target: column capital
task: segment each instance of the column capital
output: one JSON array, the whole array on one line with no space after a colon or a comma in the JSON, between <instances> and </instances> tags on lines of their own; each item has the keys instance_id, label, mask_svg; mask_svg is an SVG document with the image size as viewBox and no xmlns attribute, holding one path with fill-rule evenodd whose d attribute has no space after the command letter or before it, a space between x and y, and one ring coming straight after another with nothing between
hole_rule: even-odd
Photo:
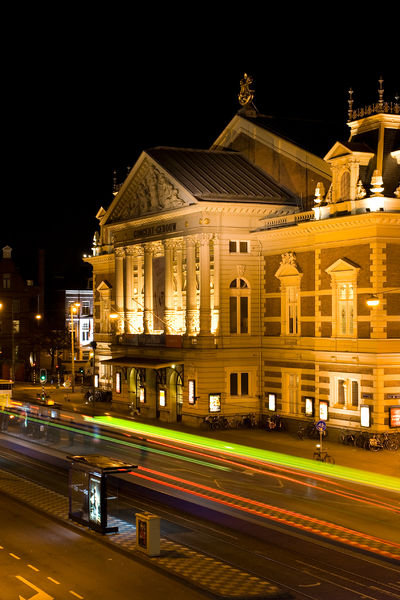
<instances>
[{"instance_id":1,"label":"column capital","mask_svg":"<svg viewBox=\"0 0 400 600\"><path fill-rule=\"evenodd\" d=\"M118 247L114 250L116 258L123 258L125 255L125 248L123 247Z\"/></svg>"}]
</instances>

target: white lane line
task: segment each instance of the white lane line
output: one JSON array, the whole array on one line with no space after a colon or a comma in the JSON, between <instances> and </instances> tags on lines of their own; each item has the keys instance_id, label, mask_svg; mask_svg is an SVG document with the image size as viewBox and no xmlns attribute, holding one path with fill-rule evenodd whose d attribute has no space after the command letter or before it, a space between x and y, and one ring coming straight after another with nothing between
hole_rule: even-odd
<instances>
[{"instance_id":1,"label":"white lane line","mask_svg":"<svg viewBox=\"0 0 400 600\"><path fill-rule=\"evenodd\" d=\"M34 566L30 564L26 565L33 570L37 572L39 572L39 569Z\"/></svg>"},{"instance_id":2,"label":"white lane line","mask_svg":"<svg viewBox=\"0 0 400 600\"><path fill-rule=\"evenodd\" d=\"M20 560L20 557L12 553L9 553L10 556L18 560Z\"/></svg>"},{"instance_id":3,"label":"white lane line","mask_svg":"<svg viewBox=\"0 0 400 600\"><path fill-rule=\"evenodd\" d=\"M52 582L58 585L60 584L60 582L48 576L47 579Z\"/></svg>"},{"instance_id":4,"label":"white lane line","mask_svg":"<svg viewBox=\"0 0 400 600\"><path fill-rule=\"evenodd\" d=\"M80 600L83 600L84 598L85 597L81 596L73 591L74 590L69 590L69 594L70 593L74 596Z\"/></svg>"}]
</instances>

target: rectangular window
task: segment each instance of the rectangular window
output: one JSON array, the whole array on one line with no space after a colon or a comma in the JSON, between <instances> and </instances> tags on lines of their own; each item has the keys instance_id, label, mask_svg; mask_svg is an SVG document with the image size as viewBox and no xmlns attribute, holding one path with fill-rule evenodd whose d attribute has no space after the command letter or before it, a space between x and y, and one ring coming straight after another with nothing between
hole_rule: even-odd
<instances>
[{"instance_id":1,"label":"rectangular window","mask_svg":"<svg viewBox=\"0 0 400 600\"><path fill-rule=\"evenodd\" d=\"M249 374L247 373L241 373L241 395L243 396L247 396L249 393Z\"/></svg>"},{"instance_id":2,"label":"rectangular window","mask_svg":"<svg viewBox=\"0 0 400 600\"><path fill-rule=\"evenodd\" d=\"M229 252L232 253L249 253L249 241L230 240L229 243Z\"/></svg>"},{"instance_id":3,"label":"rectangular window","mask_svg":"<svg viewBox=\"0 0 400 600\"><path fill-rule=\"evenodd\" d=\"M11 278L10 274L6 273L8 274L3 274L3 289L10 289L11 285Z\"/></svg>"},{"instance_id":4,"label":"rectangular window","mask_svg":"<svg viewBox=\"0 0 400 600\"><path fill-rule=\"evenodd\" d=\"M249 396L249 373L246 372L242 373L230 373L230 396Z\"/></svg>"},{"instance_id":5,"label":"rectangular window","mask_svg":"<svg viewBox=\"0 0 400 600\"><path fill-rule=\"evenodd\" d=\"M231 373L230 376L230 395L238 395L238 374L236 373Z\"/></svg>"},{"instance_id":6,"label":"rectangular window","mask_svg":"<svg viewBox=\"0 0 400 600\"><path fill-rule=\"evenodd\" d=\"M288 413L295 415L300 414L301 410L300 405L300 379L299 372L289 371L283 371L283 410Z\"/></svg>"},{"instance_id":7,"label":"rectangular window","mask_svg":"<svg viewBox=\"0 0 400 600\"><path fill-rule=\"evenodd\" d=\"M240 297L240 333L245 334L243 333L248 333L248 297Z\"/></svg>"},{"instance_id":8,"label":"rectangular window","mask_svg":"<svg viewBox=\"0 0 400 600\"><path fill-rule=\"evenodd\" d=\"M237 297L230 297L230 333L237 333Z\"/></svg>"},{"instance_id":9,"label":"rectangular window","mask_svg":"<svg viewBox=\"0 0 400 600\"><path fill-rule=\"evenodd\" d=\"M298 291L297 287L291 286L286 288L287 310L287 334L297 335L298 331Z\"/></svg>"},{"instance_id":10,"label":"rectangular window","mask_svg":"<svg viewBox=\"0 0 400 600\"><path fill-rule=\"evenodd\" d=\"M338 331L340 336L349 336L353 335L354 329L354 289L352 283L343 283L338 288Z\"/></svg>"},{"instance_id":11,"label":"rectangular window","mask_svg":"<svg viewBox=\"0 0 400 600\"><path fill-rule=\"evenodd\" d=\"M90 302L88 301L82 301L81 315L86 316L90 314Z\"/></svg>"},{"instance_id":12,"label":"rectangular window","mask_svg":"<svg viewBox=\"0 0 400 600\"><path fill-rule=\"evenodd\" d=\"M335 378L336 384L336 389L334 390L335 404L342 408L353 409L357 409L359 405L359 381L356 379L342 377Z\"/></svg>"}]
</instances>

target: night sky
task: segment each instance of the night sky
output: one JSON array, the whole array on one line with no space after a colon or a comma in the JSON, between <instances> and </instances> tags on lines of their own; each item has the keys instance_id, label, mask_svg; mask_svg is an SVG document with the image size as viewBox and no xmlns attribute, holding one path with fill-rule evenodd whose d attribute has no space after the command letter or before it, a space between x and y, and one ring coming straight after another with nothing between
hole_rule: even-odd
<instances>
[{"instance_id":1,"label":"night sky","mask_svg":"<svg viewBox=\"0 0 400 600\"><path fill-rule=\"evenodd\" d=\"M204 22L182 28L163 22L160 14L156 29L148 22L129 21L128 15L120 15L107 32L105 24L93 33L71 19L71 29L24 38L22 55L6 63L3 75L3 174L2 215L0 233L1 246L12 245L13 255L25 277L36 279L38 248L45 249L47 285L64 280L66 287L83 286L91 270L81 262L81 255L89 253L97 221L94 216L102 205L106 209L112 200L113 170L123 177L144 149L156 146L208 148L237 112L239 85L245 71L253 77L255 93L254 103L260 113L293 121L293 141L303 138L305 145L323 157L338 139L347 139L347 103L349 86L354 89L354 107L377 101L378 78L384 77L385 100L391 101L400 89L399 69L391 58L390 43L386 39L384 52L356 51L357 42L343 44L343 38L314 23L299 31L295 20L274 36L266 24L269 34L262 37L244 26L240 17L236 27L221 29L220 22L204 29ZM311 131L319 131L318 139L303 137L309 122Z\"/></svg>"}]
</instances>

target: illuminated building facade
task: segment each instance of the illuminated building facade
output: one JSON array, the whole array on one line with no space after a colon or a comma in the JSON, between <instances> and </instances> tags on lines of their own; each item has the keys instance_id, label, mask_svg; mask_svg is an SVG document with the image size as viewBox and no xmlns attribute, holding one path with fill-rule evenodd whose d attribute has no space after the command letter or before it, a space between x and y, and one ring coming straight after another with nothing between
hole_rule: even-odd
<instances>
[{"instance_id":1,"label":"illuminated building facade","mask_svg":"<svg viewBox=\"0 0 400 600\"><path fill-rule=\"evenodd\" d=\"M249 83L244 78L239 99L242 107L209 150L154 148L143 152L107 210L97 212L101 230L94 235L93 256L86 259L93 268L95 342L100 385L113 390L113 404L123 411L133 404L146 417L198 425L206 415L216 411L225 415L268 414L276 410L290 423L309 417L324 417L337 427L361 427L361 411L376 429L388 428L389 407L397 404L400 378L400 295L393 290L400 288L399 105L386 105L380 88L378 103L361 114L353 109L353 100L349 101L350 142L336 143L323 160L270 130L254 108ZM387 292L378 308L366 307L367 296Z\"/></svg>"}]
</instances>

